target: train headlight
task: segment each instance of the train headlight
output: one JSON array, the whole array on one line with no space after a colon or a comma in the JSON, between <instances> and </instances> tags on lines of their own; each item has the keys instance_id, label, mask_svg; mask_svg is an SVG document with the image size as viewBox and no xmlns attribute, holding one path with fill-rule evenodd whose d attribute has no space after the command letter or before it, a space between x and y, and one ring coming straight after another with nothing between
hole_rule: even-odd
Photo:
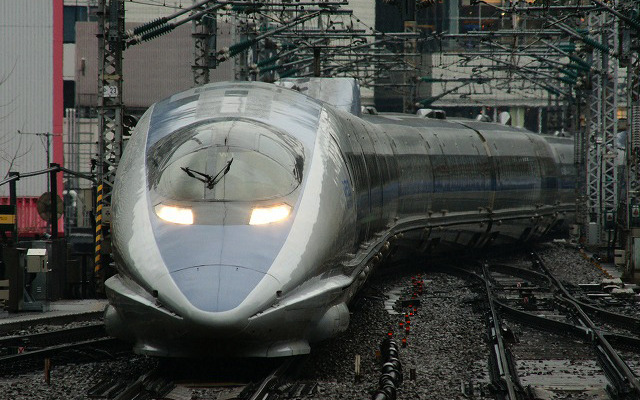
<instances>
[{"instance_id":1,"label":"train headlight","mask_svg":"<svg viewBox=\"0 0 640 400\"><path fill-rule=\"evenodd\" d=\"M188 225L193 224L193 211L189 208L184 208L159 204L154 207L156 213L158 217L168 222L180 224L184 224Z\"/></svg>"},{"instance_id":2,"label":"train headlight","mask_svg":"<svg viewBox=\"0 0 640 400\"><path fill-rule=\"evenodd\" d=\"M251 215L249 223L251 225L257 225L266 224L274 222L280 221L288 217L291 211L291 206L284 204L274 206L270 207L258 207L253 209Z\"/></svg>"}]
</instances>

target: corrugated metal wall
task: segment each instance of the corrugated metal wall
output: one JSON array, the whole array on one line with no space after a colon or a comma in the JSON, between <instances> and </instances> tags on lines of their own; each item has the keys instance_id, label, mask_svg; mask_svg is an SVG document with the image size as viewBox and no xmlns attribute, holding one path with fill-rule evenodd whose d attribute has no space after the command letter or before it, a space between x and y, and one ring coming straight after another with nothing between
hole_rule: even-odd
<instances>
[{"instance_id":1,"label":"corrugated metal wall","mask_svg":"<svg viewBox=\"0 0 640 400\"><path fill-rule=\"evenodd\" d=\"M0 180L4 179L9 169L20 172L28 172L47 168L46 145L46 138L30 133L51 133L53 129L53 51L52 47L53 27L53 2L49 0L32 0L26 1L0 0ZM18 183L18 196L38 196L46 191L47 176L42 176L22 179ZM7 195L10 188L6 185L0 187L0 196ZM17 131L26 132L21 136Z\"/></svg>"},{"instance_id":2,"label":"corrugated metal wall","mask_svg":"<svg viewBox=\"0 0 640 400\"><path fill-rule=\"evenodd\" d=\"M17 199L17 222L20 238L27 237L40 236L50 232L50 228L47 228L48 221L44 220L39 214L37 208L37 203L38 197L21 197ZM9 198L5 197L0 197L0 205L6 205L10 204ZM62 233L62 228L63 222L60 218L58 222L59 233Z\"/></svg>"}]
</instances>

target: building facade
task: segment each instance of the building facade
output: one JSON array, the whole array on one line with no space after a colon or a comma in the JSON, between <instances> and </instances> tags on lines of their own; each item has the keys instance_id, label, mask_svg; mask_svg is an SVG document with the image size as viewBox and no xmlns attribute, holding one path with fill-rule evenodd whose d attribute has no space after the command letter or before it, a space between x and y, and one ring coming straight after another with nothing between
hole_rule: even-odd
<instances>
[{"instance_id":1,"label":"building facade","mask_svg":"<svg viewBox=\"0 0 640 400\"><path fill-rule=\"evenodd\" d=\"M46 169L51 162L63 164L63 140L62 136L63 116L63 0L44 0L22 1L0 0L0 88L0 181L5 179L11 171L24 173ZM36 197L47 191L47 174L19 180L17 187L18 196ZM0 197L7 197L10 191L7 184L0 187ZM62 190L62 179L60 175L58 187Z\"/></svg>"}]
</instances>

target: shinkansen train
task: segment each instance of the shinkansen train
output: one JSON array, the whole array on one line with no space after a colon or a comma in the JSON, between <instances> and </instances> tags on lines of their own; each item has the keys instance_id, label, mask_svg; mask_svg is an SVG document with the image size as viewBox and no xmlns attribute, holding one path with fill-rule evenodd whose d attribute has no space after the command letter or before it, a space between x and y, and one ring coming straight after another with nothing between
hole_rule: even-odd
<instances>
[{"instance_id":1,"label":"shinkansen train","mask_svg":"<svg viewBox=\"0 0 640 400\"><path fill-rule=\"evenodd\" d=\"M105 283L109 300L105 320L109 334L132 342L136 352L156 356L183 357L204 356L276 357L308 353L312 343L343 333L349 323L348 304L373 270L393 248L409 247L427 253L464 248L482 248L493 243L522 242L537 238L573 219L575 177L572 140L538 135L524 130L486 122L426 118L422 115L361 113L358 86L352 79L294 79L274 84L255 82L214 83L179 93L153 105L139 121L121 159L112 199L112 228L113 250L118 272Z\"/></svg>"}]
</instances>

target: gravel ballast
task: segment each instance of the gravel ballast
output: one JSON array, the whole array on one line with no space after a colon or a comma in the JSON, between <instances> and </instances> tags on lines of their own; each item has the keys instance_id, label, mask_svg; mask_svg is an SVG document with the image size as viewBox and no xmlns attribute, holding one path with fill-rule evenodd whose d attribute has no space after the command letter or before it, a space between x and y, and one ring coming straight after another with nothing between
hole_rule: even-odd
<instances>
[{"instance_id":1,"label":"gravel ballast","mask_svg":"<svg viewBox=\"0 0 640 400\"><path fill-rule=\"evenodd\" d=\"M424 283L419 313L411 318L411 331L407 337L408 347L400 349L399 357L402 364L404 380L398 391L398 399L465 399L460 386L473 384L476 398L480 398L480 388L485 388L488 381L487 360L489 355L486 333L482 286L434 268L430 262L410 265L406 261L403 265L382 268L372 277L355 302L350 305L351 322L347 331L339 337L313 346L312 353L300 370L300 378L318 383L318 392L305 398L316 400L323 399L369 399L378 386L380 361L377 352L381 342L392 329L399 344L403 336L398 326L404 315L391 313L384 307L388 295L411 289L411 278L421 272ZM129 376L134 377L158 364L158 360L130 354L123 354L107 361L60 365L53 364L50 386L45 384L42 371L12 376L0 376L0 391L5 399L88 399L87 390L105 376ZM599 282L604 274L574 249L555 244L542 244L535 247L550 269L562 280L573 284ZM190 387L185 390L191 394L191 399L227 400L238 393L238 388ZM361 378L357 383L353 364L356 354L361 356ZM512 255L502 258L503 263L519 257L525 261L526 254L520 256ZM498 260L501 258L498 251L488 257ZM415 369L415 381L410 379L410 369ZM485 389L485 398L492 398ZM453 266L457 261L447 260Z\"/></svg>"}]
</instances>

